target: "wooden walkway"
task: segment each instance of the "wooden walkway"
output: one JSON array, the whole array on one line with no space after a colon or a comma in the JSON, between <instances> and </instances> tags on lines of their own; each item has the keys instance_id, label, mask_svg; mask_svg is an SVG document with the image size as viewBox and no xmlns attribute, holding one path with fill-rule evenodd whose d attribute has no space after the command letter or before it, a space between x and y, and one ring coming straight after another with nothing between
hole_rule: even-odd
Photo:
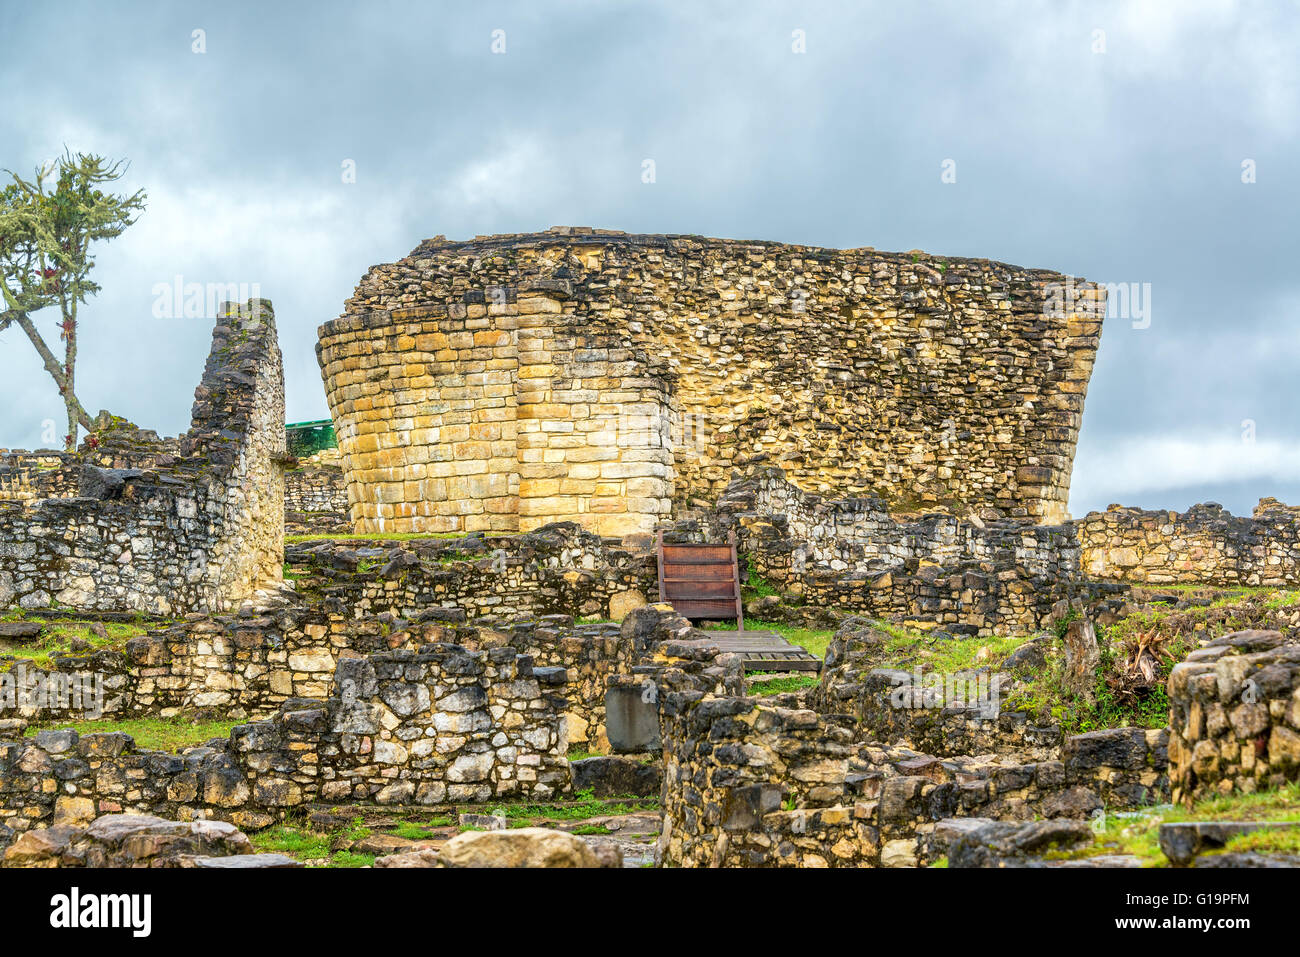
<instances>
[{"instance_id":1,"label":"wooden walkway","mask_svg":"<svg viewBox=\"0 0 1300 957\"><path fill-rule=\"evenodd\" d=\"M741 654L744 670L748 672L820 671L823 662L803 648L792 644L779 634L768 631L756 631L736 632L725 630L707 630L708 639L717 643L721 651Z\"/></svg>"}]
</instances>

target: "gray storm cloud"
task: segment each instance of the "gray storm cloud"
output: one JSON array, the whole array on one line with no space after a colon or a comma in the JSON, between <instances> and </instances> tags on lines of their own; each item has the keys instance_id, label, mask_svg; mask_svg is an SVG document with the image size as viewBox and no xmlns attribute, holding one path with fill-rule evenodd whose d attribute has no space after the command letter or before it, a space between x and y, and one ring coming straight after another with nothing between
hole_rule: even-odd
<instances>
[{"instance_id":1,"label":"gray storm cloud","mask_svg":"<svg viewBox=\"0 0 1300 957\"><path fill-rule=\"evenodd\" d=\"M158 284L254 282L277 305L293 420L328 414L313 351L316 325L337 315L367 266L401 257L426 236L527 231L562 224L979 256L1152 288L1150 326L1109 318L1088 399L1070 507L1076 515L1112 502L1181 508L1209 498L1246 513L1261 494L1300 502L1300 429L1292 386L1300 347L1300 302L1295 215L1300 205L1300 15L1292 5L1236 3L848 3L528 2L473 5L315 3L295 9L261 4L50 4L0 7L0 164L24 173L68 146L132 160L126 187L150 191L149 212L97 257L102 293L83 311L81 398L169 434L184 430L208 340L207 320L153 315ZM0 335L0 446L39 447L45 419L60 419L60 400L26 340L13 328ZM655 160L655 183L641 182L643 160ZM956 183L941 182L943 161L955 161ZM1245 161L1254 162L1256 182L1241 182ZM495 30L504 31L505 53L492 52ZM340 175L347 160L355 163L355 184Z\"/></svg>"}]
</instances>

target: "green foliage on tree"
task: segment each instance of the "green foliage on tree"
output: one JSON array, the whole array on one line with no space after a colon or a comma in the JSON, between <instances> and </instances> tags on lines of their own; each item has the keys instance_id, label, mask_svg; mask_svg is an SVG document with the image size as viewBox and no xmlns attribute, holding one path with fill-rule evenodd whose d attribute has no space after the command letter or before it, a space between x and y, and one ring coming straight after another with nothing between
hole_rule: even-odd
<instances>
[{"instance_id":1,"label":"green foliage on tree","mask_svg":"<svg viewBox=\"0 0 1300 957\"><path fill-rule=\"evenodd\" d=\"M0 318L0 333L15 324L28 336L64 399L68 426L65 445L75 448L79 426L91 431L91 421L75 394L79 306L101 289L90 277L94 265L91 243L114 238L135 222L145 206L146 194L142 189L130 195L117 195L102 188L124 176L127 168L125 161L110 162L98 155L67 152L57 160L39 167L30 181L8 170L3 170L13 180L0 191L0 287L4 300ZM38 329L32 316L48 309L57 309L64 358L60 362Z\"/></svg>"}]
</instances>

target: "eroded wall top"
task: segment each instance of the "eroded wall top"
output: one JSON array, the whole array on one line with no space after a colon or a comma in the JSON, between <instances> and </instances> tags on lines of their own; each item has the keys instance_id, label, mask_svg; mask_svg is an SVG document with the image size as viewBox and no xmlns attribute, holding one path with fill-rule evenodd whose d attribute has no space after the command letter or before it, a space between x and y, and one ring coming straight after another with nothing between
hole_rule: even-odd
<instances>
[{"instance_id":1,"label":"eroded wall top","mask_svg":"<svg viewBox=\"0 0 1300 957\"><path fill-rule=\"evenodd\" d=\"M1064 517L1074 450L1104 312L1104 290L1060 274L982 260L740 241L558 228L545 233L426 241L404 260L370 269L339 319L322 326L318 352L354 499L353 517L362 529L449 531L530 527L539 521L573 517L604 532L644 530L673 502L717 497L736 468L764 456L808 491L880 495L894 508L998 509L1007 515L1055 522Z\"/></svg>"}]
</instances>

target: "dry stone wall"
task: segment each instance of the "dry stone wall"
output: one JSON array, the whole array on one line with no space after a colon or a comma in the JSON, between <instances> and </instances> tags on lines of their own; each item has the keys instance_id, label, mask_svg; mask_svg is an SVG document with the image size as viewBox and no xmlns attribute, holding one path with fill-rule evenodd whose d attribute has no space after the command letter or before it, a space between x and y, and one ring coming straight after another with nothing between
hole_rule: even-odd
<instances>
[{"instance_id":1,"label":"dry stone wall","mask_svg":"<svg viewBox=\"0 0 1300 957\"><path fill-rule=\"evenodd\" d=\"M851 720L734 697L709 696L696 693L672 693L664 699L664 822L658 847L659 862L669 866L792 866L796 867L913 866L928 864L947 851L939 824L956 816L1016 820L1088 817L1101 808L1119 809L1160 799L1161 791L1142 781L1158 779L1164 743L1161 733L1122 728L1068 739L1059 757L1042 760L1009 755L942 759L907 749L860 741Z\"/></svg>"},{"instance_id":2,"label":"dry stone wall","mask_svg":"<svg viewBox=\"0 0 1300 957\"><path fill-rule=\"evenodd\" d=\"M288 512L317 513L347 513L349 508L346 486L341 468L334 466L309 465L285 472L285 507Z\"/></svg>"},{"instance_id":3,"label":"dry stone wall","mask_svg":"<svg viewBox=\"0 0 1300 957\"><path fill-rule=\"evenodd\" d=\"M254 300L239 307L229 304L214 329L210 355L195 397L192 429L174 443L157 443L134 428L113 423L87 440L75 462L65 456L61 472L77 468L77 489L61 488L62 497L0 502L0 607L38 608L54 604L93 610L135 610L166 614L229 609L281 575L283 544L284 397L282 364L270 302Z\"/></svg>"},{"instance_id":4,"label":"dry stone wall","mask_svg":"<svg viewBox=\"0 0 1300 957\"><path fill-rule=\"evenodd\" d=\"M1215 503L1196 505L1183 514L1173 511L1149 511L1112 505L1105 513L1091 513L1073 523L1079 543L1083 570L1088 577L1154 584L1199 583L1233 586L1294 586L1300 583L1300 512L1273 499L1262 499L1250 518L1234 516Z\"/></svg>"},{"instance_id":5,"label":"dry stone wall","mask_svg":"<svg viewBox=\"0 0 1300 957\"><path fill-rule=\"evenodd\" d=\"M1288 643L1280 632L1251 630L1231 633L1212 640L1172 669L1167 683L1171 706L1169 756L1173 800L1188 803L1218 795L1256 792L1300 779L1300 645Z\"/></svg>"},{"instance_id":6,"label":"dry stone wall","mask_svg":"<svg viewBox=\"0 0 1300 957\"><path fill-rule=\"evenodd\" d=\"M471 535L464 538L387 541L306 542L289 546L286 553L300 592L328 602L337 612L366 617L388 612L409 619L438 608L458 608L472 619L484 616L509 617L557 614L621 619L628 609L642 605L657 593L657 568L653 549L604 540L573 523L560 523L523 535Z\"/></svg>"},{"instance_id":7,"label":"dry stone wall","mask_svg":"<svg viewBox=\"0 0 1300 957\"><path fill-rule=\"evenodd\" d=\"M138 750L130 736L121 733L80 735L73 731L43 731L30 738L0 741L0 823L17 833L50 821L60 810L90 815L127 811L175 818L216 817L247 827L267 826L288 810L309 803L435 804L484 801L509 796L548 798L571 789L571 778L565 755L563 669L534 668L530 659L504 647L475 652L454 644L432 643L417 650L401 649L341 660L328 699L287 699L272 719L236 727L227 740L218 739L180 755Z\"/></svg>"},{"instance_id":8,"label":"dry stone wall","mask_svg":"<svg viewBox=\"0 0 1300 957\"><path fill-rule=\"evenodd\" d=\"M1076 281L1077 305L1059 306L1067 276L980 260L674 236L647 236L559 227L544 234L428 240L398 263L376 266L362 279L343 316L321 327L318 354L349 483L358 531L526 531L556 520L574 520L606 535L648 531L676 504L721 493L736 466L766 455L804 489L877 493L892 505L946 506L960 513L988 506L1043 522L1063 518L1075 442L1104 312L1104 290Z\"/></svg>"},{"instance_id":9,"label":"dry stone wall","mask_svg":"<svg viewBox=\"0 0 1300 957\"><path fill-rule=\"evenodd\" d=\"M831 500L798 489L778 468L757 465L737 474L715 507L674 524L670 535L686 540L721 541L735 531L747 570L807 606L851 610L879 617L900 615L935 624L953 632L983 635L1010 634L1041 628L1050 622L1055 604L1064 598L1088 601L1124 590L1122 584L1086 581L1079 573L1080 552L1072 525L1038 525L1028 521L930 514L913 519L893 518L878 498Z\"/></svg>"}]
</instances>

